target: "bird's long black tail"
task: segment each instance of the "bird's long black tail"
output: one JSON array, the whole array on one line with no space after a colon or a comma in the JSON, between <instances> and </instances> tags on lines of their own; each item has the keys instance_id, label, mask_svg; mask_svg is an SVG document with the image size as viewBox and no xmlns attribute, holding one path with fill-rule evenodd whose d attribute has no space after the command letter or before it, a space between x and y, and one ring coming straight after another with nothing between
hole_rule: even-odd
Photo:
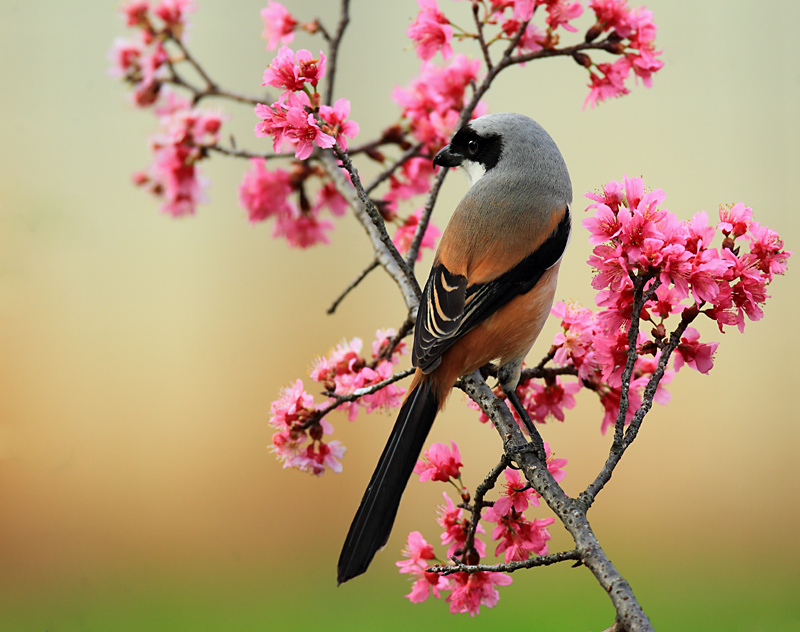
<instances>
[{"instance_id":1,"label":"bird's long black tail","mask_svg":"<svg viewBox=\"0 0 800 632\"><path fill-rule=\"evenodd\" d=\"M402 407L390 436L367 488L351 525L338 562L338 584L342 583L365 572L377 551L386 544L394 522L401 498L438 410L438 402L429 379L423 379L408 397Z\"/></svg>"}]
</instances>

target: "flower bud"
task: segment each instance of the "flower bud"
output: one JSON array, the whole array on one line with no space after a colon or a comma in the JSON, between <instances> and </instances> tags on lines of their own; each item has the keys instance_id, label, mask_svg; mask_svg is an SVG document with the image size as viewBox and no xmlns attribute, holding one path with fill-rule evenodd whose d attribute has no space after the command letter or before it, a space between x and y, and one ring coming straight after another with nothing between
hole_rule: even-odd
<instances>
[{"instance_id":1,"label":"flower bud","mask_svg":"<svg viewBox=\"0 0 800 632\"><path fill-rule=\"evenodd\" d=\"M575 52L572 56L575 61L580 65L586 68L591 68L592 64L592 61L589 55L579 52Z\"/></svg>"},{"instance_id":2,"label":"flower bud","mask_svg":"<svg viewBox=\"0 0 800 632\"><path fill-rule=\"evenodd\" d=\"M602 33L603 29L602 25L599 23L594 24L586 33L585 38L585 42L589 43L593 41Z\"/></svg>"}]
</instances>

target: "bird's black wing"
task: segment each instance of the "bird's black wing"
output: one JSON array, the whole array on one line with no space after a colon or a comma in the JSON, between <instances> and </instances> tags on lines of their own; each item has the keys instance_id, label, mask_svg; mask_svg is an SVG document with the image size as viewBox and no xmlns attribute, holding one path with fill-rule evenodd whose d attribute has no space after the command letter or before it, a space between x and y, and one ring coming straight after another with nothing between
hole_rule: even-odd
<instances>
[{"instance_id":1,"label":"bird's black wing","mask_svg":"<svg viewBox=\"0 0 800 632\"><path fill-rule=\"evenodd\" d=\"M504 274L486 283L467 285L466 277L451 273L442 263L434 266L425 287L416 322L412 363L427 374L439 365L442 355L453 343L514 298L531 290L547 270L558 262L567 246L571 225L570 213L568 206L564 216L552 234L533 252Z\"/></svg>"}]
</instances>

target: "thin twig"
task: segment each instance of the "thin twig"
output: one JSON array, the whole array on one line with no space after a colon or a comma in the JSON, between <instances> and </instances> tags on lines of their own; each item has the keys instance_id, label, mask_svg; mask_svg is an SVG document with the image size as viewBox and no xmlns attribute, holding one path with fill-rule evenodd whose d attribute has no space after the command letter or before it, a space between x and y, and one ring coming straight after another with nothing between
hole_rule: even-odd
<instances>
[{"instance_id":1,"label":"thin twig","mask_svg":"<svg viewBox=\"0 0 800 632\"><path fill-rule=\"evenodd\" d=\"M379 266L378 259L374 259L343 291L334 301L327 311L329 315L334 313L338 306L348 294L366 278L370 272Z\"/></svg>"},{"instance_id":2,"label":"thin twig","mask_svg":"<svg viewBox=\"0 0 800 632\"><path fill-rule=\"evenodd\" d=\"M471 511L471 518L463 553L461 564L465 564L473 548L476 534L482 511L486 504L484 500L486 494L494 487L499 476L508 467L508 462L504 454L500 461L487 475L484 480L476 489Z\"/></svg>"},{"instance_id":3,"label":"thin twig","mask_svg":"<svg viewBox=\"0 0 800 632\"><path fill-rule=\"evenodd\" d=\"M388 179L411 158L418 156L423 144L419 143L405 150L399 158L372 180L365 188L365 192L369 194L378 186L383 182Z\"/></svg>"},{"instance_id":4,"label":"thin twig","mask_svg":"<svg viewBox=\"0 0 800 632\"><path fill-rule=\"evenodd\" d=\"M654 286L648 292L646 297L644 289L647 283L654 275L653 273L639 275L633 278L634 286L634 298L631 315L631 321L628 332L628 351L626 359L626 364L621 377L620 400L620 406L615 424L615 428L612 451L617 451L622 447L623 432L629 405L630 384L638 354L637 350L639 329L642 309L660 283L657 278Z\"/></svg>"},{"instance_id":5,"label":"thin twig","mask_svg":"<svg viewBox=\"0 0 800 632\"><path fill-rule=\"evenodd\" d=\"M432 212L442 185L449 169L443 168L437 175L436 179L429 193L422 213L406 258L407 264L413 269L416 263L420 247L429 223Z\"/></svg>"},{"instance_id":6,"label":"thin twig","mask_svg":"<svg viewBox=\"0 0 800 632\"><path fill-rule=\"evenodd\" d=\"M333 153L351 177L351 181L356 193L365 217L357 215L363 225L373 237L377 237L377 244L374 238L373 243L376 250L376 256L383 267L387 269L398 284L403 292L409 310L415 310L419 303L421 295L421 290L414 276L413 271L400 254L386 230L385 223L374 203L364 189L358 172L347 154L337 143L333 148ZM370 222L376 232L374 236L368 226ZM413 294L413 302L410 302L409 289ZM390 259L394 265L388 267ZM332 175L329 168L329 175ZM382 249L378 244L382 244Z\"/></svg>"},{"instance_id":7,"label":"thin twig","mask_svg":"<svg viewBox=\"0 0 800 632\"><path fill-rule=\"evenodd\" d=\"M511 455L535 490L555 513L574 540L582 562L593 574L599 583L608 593L619 619L629 632L652 632L653 628L635 597L629 584L619 573L603 550L586 517L586 510L581 502L569 497L555 480L545 464L541 463L532 451L524 449L527 441L507 406L500 402L477 371L459 380L458 384L480 407L491 419L503 442L507 455Z\"/></svg>"},{"instance_id":8,"label":"thin twig","mask_svg":"<svg viewBox=\"0 0 800 632\"><path fill-rule=\"evenodd\" d=\"M628 429L623 438L618 449L612 448L602 469L593 482L578 496L578 501L587 510L593 504L597 495L609 481L617 465L625 452L637 436L644 417L651 408L656 391L665 371L671 355L680 343L682 336L686 329L699 313L696 309L688 308L684 313L681 321L671 335L669 341L662 350L656 369L651 376L644 391L642 404L632 419Z\"/></svg>"},{"instance_id":9,"label":"thin twig","mask_svg":"<svg viewBox=\"0 0 800 632\"><path fill-rule=\"evenodd\" d=\"M415 321L410 318L407 318L397 331L395 335L390 339L385 349L383 349L377 358L375 364L381 360L386 360L390 359L399 344L411 331L415 325Z\"/></svg>"},{"instance_id":10,"label":"thin twig","mask_svg":"<svg viewBox=\"0 0 800 632\"><path fill-rule=\"evenodd\" d=\"M170 82L188 89L193 93L193 102L197 105L203 98L212 97L218 97L255 106L257 104L270 99L259 99L254 97L238 94L221 88L209 75L196 59L191 54L183 42L178 38L171 36L170 38L180 50L184 58L195 70L206 84L205 89L201 90L191 84L178 74L173 62L168 61L168 65L174 76Z\"/></svg>"},{"instance_id":11,"label":"thin twig","mask_svg":"<svg viewBox=\"0 0 800 632\"><path fill-rule=\"evenodd\" d=\"M482 572L500 572L511 573L518 570L551 565L566 561L581 561L581 553L577 549L533 557L527 560L517 561L508 563L491 565L466 565L455 560L453 565L439 565L428 568L426 572L434 572L445 576L459 572L471 573Z\"/></svg>"},{"instance_id":12,"label":"thin twig","mask_svg":"<svg viewBox=\"0 0 800 632\"><path fill-rule=\"evenodd\" d=\"M289 155L275 154L271 153L267 154L253 152L245 150L230 148L217 144L213 145L201 145L197 146L209 151L216 152L228 156L248 159L257 158L267 160L278 158L289 158Z\"/></svg>"},{"instance_id":13,"label":"thin twig","mask_svg":"<svg viewBox=\"0 0 800 632\"><path fill-rule=\"evenodd\" d=\"M493 68L493 64L489 50L484 37L484 25L479 16L479 6L478 2L473 1L472 6L472 11L477 30L477 38L487 66L487 70L491 70Z\"/></svg>"},{"instance_id":14,"label":"thin twig","mask_svg":"<svg viewBox=\"0 0 800 632\"><path fill-rule=\"evenodd\" d=\"M302 425L305 427L309 427L321 419L330 412L345 403L351 402L355 401L361 397L374 393L384 388L413 374L416 369L410 368L401 371L382 381L370 386L357 389L348 394L340 394L325 392L324 395L332 398L332 400L328 405L309 416L308 420Z\"/></svg>"},{"instance_id":15,"label":"thin twig","mask_svg":"<svg viewBox=\"0 0 800 632\"><path fill-rule=\"evenodd\" d=\"M331 105L333 98L335 78L337 69L338 55L341 42L346 28L349 23L349 8L350 0L342 0L341 7L340 18L336 33L330 42L329 55L327 65L327 86L326 90L325 103Z\"/></svg>"}]
</instances>

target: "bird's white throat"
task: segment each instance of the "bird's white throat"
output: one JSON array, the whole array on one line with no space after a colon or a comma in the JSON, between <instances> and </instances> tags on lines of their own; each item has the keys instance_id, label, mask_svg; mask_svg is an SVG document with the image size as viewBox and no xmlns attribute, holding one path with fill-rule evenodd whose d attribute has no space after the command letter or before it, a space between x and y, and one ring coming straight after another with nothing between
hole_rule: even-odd
<instances>
[{"instance_id":1,"label":"bird's white throat","mask_svg":"<svg viewBox=\"0 0 800 632\"><path fill-rule=\"evenodd\" d=\"M470 185L474 185L486 172L485 166L480 163L469 160L464 160L461 165L464 171L470 180Z\"/></svg>"}]
</instances>

